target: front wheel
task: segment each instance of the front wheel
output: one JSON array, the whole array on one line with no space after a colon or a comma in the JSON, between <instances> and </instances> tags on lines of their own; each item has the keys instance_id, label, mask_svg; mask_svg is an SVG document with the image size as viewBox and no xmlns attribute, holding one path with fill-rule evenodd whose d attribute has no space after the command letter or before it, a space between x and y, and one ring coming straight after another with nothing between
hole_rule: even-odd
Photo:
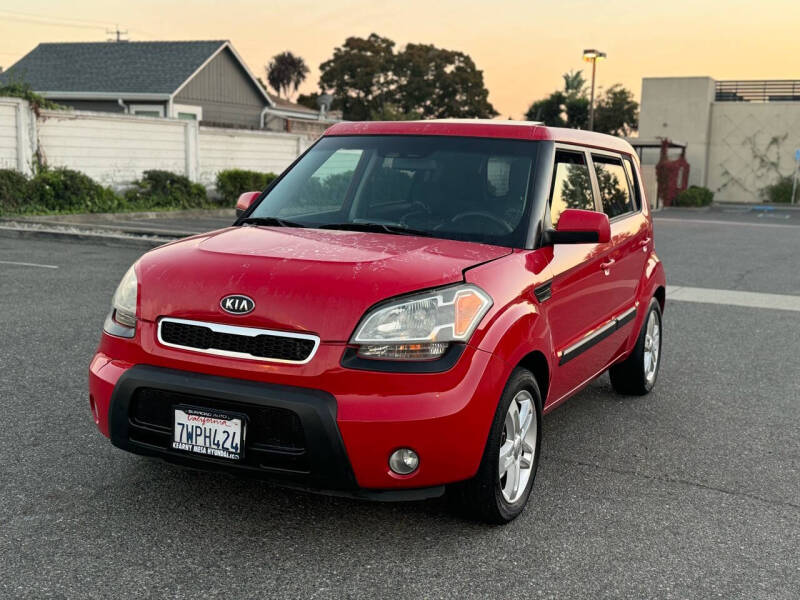
<instances>
[{"instance_id":1,"label":"front wheel","mask_svg":"<svg viewBox=\"0 0 800 600\"><path fill-rule=\"evenodd\" d=\"M645 395L654 388L660 365L662 336L662 323L660 305L654 297L649 306L648 311L634 349L629 357L622 362L611 367L609 373L612 386L619 393L629 395Z\"/></svg>"},{"instance_id":2,"label":"front wheel","mask_svg":"<svg viewBox=\"0 0 800 600\"><path fill-rule=\"evenodd\" d=\"M494 524L504 524L516 518L524 509L531 491L538 465L541 442L541 413L542 401L538 385L533 375L525 369L517 368L511 375L499 403L489 434L480 467L474 479L450 487L450 495L459 509L469 515Z\"/></svg>"}]
</instances>

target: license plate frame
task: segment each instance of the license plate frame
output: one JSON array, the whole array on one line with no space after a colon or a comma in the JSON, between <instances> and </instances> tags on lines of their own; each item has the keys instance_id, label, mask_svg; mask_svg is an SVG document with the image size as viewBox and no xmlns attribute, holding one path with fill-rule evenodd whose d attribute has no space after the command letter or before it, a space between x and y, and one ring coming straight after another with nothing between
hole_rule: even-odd
<instances>
[{"instance_id":1,"label":"license plate frame","mask_svg":"<svg viewBox=\"0 0 800 600\"><path fill-rule=\"evenodd\" d=\"M171 449L192 456L225 460L227 462L241 462L245 454L245 444L247 424L247 414L237 412L183 404L172 406L172 436ZM201 427L202 442L206 441L205 430L210 429L210 445L194 443L194 439L190 442L185 430L189 422L194 422L194 427ZM231 446L232 440L225 440L224 432L237 433L238 441L238 451L234 451ZM184 425L184 429L178 431L179 423ZM196 435L196 430L192 430L192 436ZM215 430L218 435L214 435Z\"/></svg>"}]
</instances>

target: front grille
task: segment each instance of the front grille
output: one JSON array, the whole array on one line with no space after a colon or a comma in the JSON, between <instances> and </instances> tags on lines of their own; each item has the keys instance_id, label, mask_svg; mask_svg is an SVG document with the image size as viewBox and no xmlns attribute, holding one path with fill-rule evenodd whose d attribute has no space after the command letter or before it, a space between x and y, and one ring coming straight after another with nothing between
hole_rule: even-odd
<instances>
[{"instance_id":1,"label":"front grille","mask_svg":"<svg viewBox=\"0 0 800 600\"><path fill-rule=\"evenodd\" d=\"M214 354L233 356L243 358L298 363L303 363L310 360L318 345L320 338L306 334L296 334L194 321L164 318L159 323L159 340L166 345Z\"/></svg>"},{"instance_id":2,"label":"front grille","mask_svg":"<svg viewBox=\"0 0 800 600\"><path fill-rule=\"evenodd\" d=\"M300 419L296 413L284 408L225 401L217 399L151 388L138 388L130 401L129 435L132 440L166 449L171 447L174 409L178 404L214 410L242 413L247 416L243 463L258 468L304 473L309 471L305 435Z\"/></svg>"}]
</instances>

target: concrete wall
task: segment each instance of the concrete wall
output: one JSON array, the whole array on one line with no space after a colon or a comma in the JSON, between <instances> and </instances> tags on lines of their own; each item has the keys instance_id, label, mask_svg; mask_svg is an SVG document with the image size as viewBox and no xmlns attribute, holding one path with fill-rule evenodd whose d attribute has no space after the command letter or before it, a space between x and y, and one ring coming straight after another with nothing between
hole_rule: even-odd
<instances>
[{"instance_id":1,"label":"concrete wall","mask_svg":"<svg viewBox=\"0 0 800 600\"><path fill-rule=\"evenodd\" d=\"M221 170L237 168L269 172L280 173L300 155L310 144L312 140L296 135L283 133L204 127L200 127L198 142L198 180L205 184L212 184L217 173Z\"/></svg>"},{"instance_id":2,"label":"concrete wall","mask_svg":"<svg viewBox=\"0 0 800 600\"><path fill-rule=\"evenodd\" d=\"M17 128L16 103L6 102L0 99L0 169L18 169L17 143Z\"/></svg>"},{"instance_id":3,"label":"concrete wall","mask_svg":"<svg viewBox=\"0 0 800 600\"><path fill-rule=\"evenodd\" d=\"M685 78L644 78L642 84L642 93L639 130L639 138L650 139L667 137L673 140L687 143L687 161L691 164L689 185L705 185L706 169L706 160L709 144L711 113L711 105L714 99L715 89L714 80L708 77L689 77ZM642 158L651 159L652 154Z\"/></svg>"},{"instance_id":4,"label":"concrete wall","mask_svg":"<svg viewBox=\"0 0 800 600\"><path fill-rule=\"evenodd\" d=\"M30 175L37 151L46 164L53 167L65 167L83 172L99 182L116 187L124 187L140 177L145 170L156 169L167 170L187 176L212 188L217 172L224 169L237 168L280 173L313 142L313 138L295 134L206 127L199 127L195 121L76 111L42 111L38 119L23 100L0 97L0 168L12 168Z\"/></svg>"},{"instance_id":5,"label":"concrete wall","mask_svg":"<svg viewBox=\"0 0 800 600\"><path fill-rule=\"evenodd\" d=\"M714 102L712 106L711 130L712 134L709 150L707 187L715 192L715 200L735 202L762 202L761 191L764 187L777 181L781 176L791 176L795 167L794 154L796 149L800 149L800 102L773 102L761 103L739 102Z\"/></svg>"},{"instance_id":6,"label":"concrete wall","mask_svg":"<svg viewBox=\"0 0 800 600\"><path fill-rule=\"evenodd\" d=\"M140 177L143 170L160 169L186 174L186 122L168 119L141 117L71 111L44 111L38 125L39 143L44 161L51 166L62 166L83 172L98 181L109 185L122 186Z\"/></svg>"}]
</instances>

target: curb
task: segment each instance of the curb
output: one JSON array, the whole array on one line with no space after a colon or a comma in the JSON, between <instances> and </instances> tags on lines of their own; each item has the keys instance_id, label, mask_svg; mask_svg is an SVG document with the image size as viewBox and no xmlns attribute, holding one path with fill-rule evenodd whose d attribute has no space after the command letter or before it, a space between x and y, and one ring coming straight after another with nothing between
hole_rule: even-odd
<instances>
[{"instance_id":1,"label":"curb","mask_svg":"<svg viewBox=\"0 0 800 600\"><path fill-rule=\"evenodd\" d=\"M108 246L144 248L150 249L178 239L176 238L140 237L97 234L82 232L62 231L54 229L33 229L12 227L5 225L0 225L0 237L5 238L28 239L47 239L61 241L79 241Z\"/></svg>"},{"instance_id":2,"label":"curb","mask_svg":"<svg viewBox=\"0 0 800 600\"><path fill-rule=\"evenodd\" d=\"M192 230L164 229L150 229L145 227L109 225L94 223L88 223L80 221L71 222L63 221L45 221L29 218L12 219L6 218L0 218L0 225L6 224L15 225L31 225L37 228L50 226L55 227L68 227L72 229L87 229L105 231L122 235L166 237L167 238L177 238L200 234L200 232Z\"/></svg>"},{"instance_id":3,"label":"curb","mask_svg":"<svg viewBox=\"0 0 800 600\"><path fill-rule=\"evenodd\" d=\"M183 217L230 217L233 222L235 218L235 209L196 209L161 211L102 213L83 213L56 215L19 216L31 222L44 223L64 223L68 224L81 223L99 223L105 221L117 220L121 218L148 219L177 219ZM7 215L5 219L21 220Z\"/></svg>"}]
</instances>

